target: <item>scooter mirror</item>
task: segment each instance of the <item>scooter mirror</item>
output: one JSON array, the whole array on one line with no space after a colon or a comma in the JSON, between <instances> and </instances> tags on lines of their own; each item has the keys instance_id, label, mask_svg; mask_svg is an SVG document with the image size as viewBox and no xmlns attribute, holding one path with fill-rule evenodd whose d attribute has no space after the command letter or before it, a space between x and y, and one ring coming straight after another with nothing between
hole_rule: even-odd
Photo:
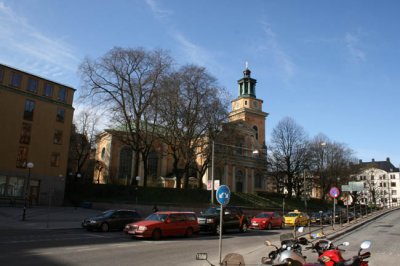
<instances>
[{"instance_id":1,"label":"scooter mirror","mask_svg":"<svg viewBox=\"0 0 400 266\"><path fill-rule=\"evenodd\" d=\"M297 231L301 233L304 231L304 227L299 227Z\"/></svg>"},{"instance_id":2,"label":"scooter mirror","mask_svg":"<svg viewBox=\"0 0 400 266\"><path fill-rule=\"evenodd\" d=\"M342 245L345 246L349 246L350 244L350 243L346 241L347 242L343 242Z\"/></svg>"},{"instance_id":3,"label":"scooter mirror","mask_svg":"<svg viewBox=\"0 0 400 266\"><path fill-rule=\"evenodd\" d=\"M272 246L272 243L269 241L267 240L263 243L267 246Z\"/></svg>"},{"instance_id":4,"label":"scooter mirror","mask_svg":"<svg viewBox=\"0 0 400 266\"><path fill-rule=\"evenodd\" d=\"M371 241L367 240L365 241L363 241L360 246L361 249L368 249L371 245Z\"/></svg>"}]
</instances>

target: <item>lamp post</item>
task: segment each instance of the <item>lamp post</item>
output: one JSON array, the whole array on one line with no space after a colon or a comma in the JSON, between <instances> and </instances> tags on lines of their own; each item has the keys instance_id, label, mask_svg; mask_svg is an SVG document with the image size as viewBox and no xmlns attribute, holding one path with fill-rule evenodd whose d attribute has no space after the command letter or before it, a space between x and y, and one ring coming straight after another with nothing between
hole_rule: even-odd
<instances>
[{"instance_id":1,"label":"lamp post","mask_svg":"<svg viewBox=\"0 0 400 266\"><path fill-rule=\"evenodd\" d=\"M211 175L211 203L213 206L214 202L214 149L215 143L216 142L212 141L212 164L211 168L212 166L211 172L212 170Z\"/></svg>"},{"instance_id":2,"label":"lamp post","mask_svg":"<svg viewBox=\"0 0 400 266\"><path fill-rule=\"evenodd\" d=\"M136 191L135 195L136 199L135 202L136 200L136 206L138 203L138 188L141 177L140 176L136 176L136 182L135 193Z\"/></svg>"},{"instance_id":3,"label":"lamp post","mask_svg":"<svg viewBox=\"0 0 400 266\"><path fill-rule=\"evenodd\" d=\"M31 170L34 166L35 165L31 162L28 162L26 166L28 168L28 172L27 181L25 185L24 192L24 205L23 210L22 221L25 221L26 215L26 211L28 196L28 192L30 188L30 180Z\"/></svg>"}]
</instances>

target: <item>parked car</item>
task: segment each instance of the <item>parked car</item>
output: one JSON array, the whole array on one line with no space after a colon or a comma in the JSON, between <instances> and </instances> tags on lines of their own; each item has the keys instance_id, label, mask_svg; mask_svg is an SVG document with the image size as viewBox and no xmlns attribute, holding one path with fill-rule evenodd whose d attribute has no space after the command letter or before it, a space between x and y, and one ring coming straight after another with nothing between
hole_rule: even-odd
<instances>
[{"instance_id":1,"label":"parked car","mask_svg":"<svg viewBox=\"0 0 400 266\"><path fill-rule=\"evenodd\" d=\"M320 225L322 221L322 224L326 224L330 223L330 218L327 212L315 212L310 215L310 223L316 224Z\"/></svg>"},{"instance_id":2,"label":"parked car","mask_svg":"<svg viewBox=\"0 0 400 266\"><path fill-rule=\"evenodd\" d=\"M246 232L249 226L249 220L240 208L231 206L224 206L223 209L223 222L222 227L223 231L230 229L236 229L242 232ZM211 207L207 209L198 216L198 222L200 227L200 231L209 232L216 233L214 234L219 234L220 230L220 216L221 206Z\"/></svg>"},{"instance_id":3,"label":"parked car","mask_svg":"<svg viewBox=\"0 0 400 266\"><path fill-rule=\"evenodd\" d=\"M266 229L270 230L274 227L282 228L283 226L283 219L281 215L279 213L275 212L262 212L251 218L250 229Z\"/></svg>"},{"instance_id":4,"label":"parked car","mask_svg":"<svg viewBox=\"0 0 400 266\"><path fill-rule=\"evenodd\" d=\"M309 217L306 213L298 211L299 210L295 210L291 212L290 212L285 215L284 216L284 221L285 225L290 226L307 226L309 221Z\"/></svg>"},{"instance_id":5,"label":"parked car","mask_svg":"<svg viewBox=\"0 0 400 266\"><path fill-rule=\"evenodd\" d=\"M127 224L124 230L125 232L133 237L142 238L151 238L155 240L158 240L163 237L174 236L183 236L190 237L194 234L197 234L199 231L199 227L196 214L193 212L165 211L160 211L151 214L143 220L135 223Z\"/></svg>"},{"instance_id":6,"label":"parked car","mask_svg":"<svg viewBox=\"0 0 400 266\"><path fill-rule=\"evenodd\" d=\"M108 210L96 216L84 219L81 225L88 230L100 230L106 232L112 230L123 230L126 224L138 221L142 219L138 212L134 210Z\"/></svg>"}]
</instances>

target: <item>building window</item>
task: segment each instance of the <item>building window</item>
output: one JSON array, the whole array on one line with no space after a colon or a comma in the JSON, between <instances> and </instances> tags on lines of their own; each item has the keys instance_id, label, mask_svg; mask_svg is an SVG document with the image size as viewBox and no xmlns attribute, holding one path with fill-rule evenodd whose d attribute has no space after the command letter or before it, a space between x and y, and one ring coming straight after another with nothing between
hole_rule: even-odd
<instances>
[{"instance_id":1,"label":"building window","mask_svg":"<svg viewBox=\"0 0 400 266\"><path fill-rule=\"evenodd\" d=\"M3 80L4 74L4 69L0 67L0 82L4 81Z\"/></svg>"},{"instance_id":2,"label":"building window","mask_svg":"<svg viewBox=\"0 0 400 266\"><path fill-rule=\"evenodd\" d=\"M247 101L245 101L245 105L247 106Z\"/></svg>"},{"instance_id":3,"label":"building window","mask_svg":"<svg viewBox=\"0 0 400 266\"><path fill-rule=\"evenodd\" d=\"M55 152L54 151L51 155L51 159L50 164L52 167L59 167L60 165L60 154Z\"/></svg>"},{"instance_id":4,"label":"building window","mask_svg":"<svg viewBox=\"0 0 400 266\"><path fill-rule=\"evenodd\" d=\"M262 188L262 179L260 174L256 174L255 176L254 183L254 187L257 188Z\"/></svg>"},{"instance_id":5,"label":"building window","mask_svg":"<svg viewBox=\"0 0 400 266\"><path fill-rule=\"evenodd\" d=\"M396 182L391 182L390 186L392 187L396 187Z\"/></svg>"},{"instance_id":6,"label":"building window","mask_svg":"<svg viewBox=\"0 0 400 266\"><path fill-rule=\"evenodd\" d=\"M257 126L253 126L253 128L255 132L255 137L257 141L258 139L258 127Z\"/></svg>"},{"instance_id":7,"label":"building window","mask_svg":"<svg viewBox=\"0 0 400 266\"><path fill-rule=\"evenodd\" d=\"M392 190L391 193L391 195L397 195L397 191L396 190Z\"/></svg>"},{"instance_id":8,"label":"building window","mask_svg":"<svg viewBox=\"0 0 400 266\"><path fill-rule=\"evenodd\" d=\"M61 145L62 143L62 136L63 134L61 130L56 130L54 134L53 141L54 144L58 144Z\"/></svg>"},{"instance_id":9,"label":"building window","mask_svg":"<svg viewBox=\"0 0 400 266\"><path fill-rule=\"evenodd\" d=\"M371 175L371 180L374 180L374 175Z\"/></svg>"},{"instance_id":10,"label":"building window","mask_svg":"<svg viewBox=\"0 0 400 266\"><path fill-rule=\"evenodd\" d=\"M157 176L158 164L158 155L155 151L151 151L148 158L148 174L154 178L158 177Z\"/></svg>"},{"instance_id":11,"label":"building window","mask_svg":"<svg viewBox=\"0 0 400 266\"><path fill-rule=\"evenodd\" d=\"M66 88L62 87L60 89L59 87L58 96L58 100L64 102L66 102L67 95L67 91Z\"/></svg>"},{"instance_id":12,"label":"building window","mask_svg":"<svg viewBox=\"0 0 400 266\"><path fill-rule=\"evenodd\" d=\"M22 75L18 73L13 72L15 73L12 73L11 82L11 86L18 87L22 86L21 85L22 77Z\"/></svg>"},{"instance_id":13,"label":"building window","mask_svg":"<svg viewBox=\"0 0 400 266\"><path fill-rule=\"evenodd\" d=\"M395 175L393 174L391 174L390 177L391 179L395 179Z\"/></svg>"},{"instance_id":14,"label":"building window","mask_svg":"<svg viewBox=\"0 0 400 266\"><path fill-rule=\"evenodd\" d=\"M19 168L25 168L25 165L27 161L28 152L28 148L23 146L20 146L18 149L17 158L16 167Z\"/></svg>"},{"instance_id":15,"label":"building window","mask_svg":"<svg viewBox=\"0 0 400 266\"><path fill-rule=\"evenodd\" d=\"M62 122L63 124L65 117L65 109L61 108L58 108L57 110L56 121L58 122Z\"/></svg>"},{"instance_id":16,"label":"building window","mask_svg":"<svg viewBox=\"0 0 400 266\"><path fill-rule=\"evenodd\" d=\"M20 144L29 144L30 142L31 128L31 124L27 123L23 123L20 138Z\"/></svg>"},{"instance_id":17,"label":"building window","mask_svg":"<svg viewBox=\"0 0 400 266\"><path fill-rule=\"evenodd\" d=\"M122 179L126 179L126 183L130 179L132 166L132 149L126 146L122 148L120 152L119 165L118 174L118 178Z\"/></svg>"},{"instance_id":18,"label":"building window","mask_svg":"<svg viewBox=\"0 0 400 266\"><path fill-rule=\"evenodd\" d=\"M28 81L27 91L34 92L32 93L37 93L38 81L38 80L33 78L29 78Z\"/></svg>"},{"instance_id":19,"label":"building window","mask_svg":"<svg viewBox=\"0 0 400 266\"><path fill-rule=\"evenodd\" d=\"M48 97L52 97L53 91L53 85L49 84L50 83L45 83L44 88L43 95Z\"/></svg>"},{"instance_id":20,"label":"building window","mask_svg":"<svg viewBox=\"0 0 400 266\"><path fill-rule=\"evenodd\" d=\"M22 117L26 120L32 121L33 119L34 112L35 106L35 102L31 100L26 100L25 102L24 117Z\"/></svg>"}]
</instances>

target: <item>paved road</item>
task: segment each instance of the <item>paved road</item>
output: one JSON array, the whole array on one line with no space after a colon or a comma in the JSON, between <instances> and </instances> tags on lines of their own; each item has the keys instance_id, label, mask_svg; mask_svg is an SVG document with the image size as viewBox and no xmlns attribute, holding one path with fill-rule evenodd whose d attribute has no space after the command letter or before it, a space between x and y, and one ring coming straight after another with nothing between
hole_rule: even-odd
<instances>
[{"instance_id":1,"label":"paved road","mask_svg":"<svg viewBox=\"0 0 400 266\"><path fill-rule=\"evenodd\" d=\"M204 261L195 261L195 255L199 252L208 252L209 260L215 264L219 262L218 243L218 236L203 234L189 238L174 238L157 241L133 239L121 232L111 232L107 233L91 232L79 228L81 219L99 212L94 210L67 208L54 208L50 210L43 208L30 209L26 221L22 222L20 219L21 209L5 208L0 208L0 265L85 265L192 265L196 266L209 265ZM223 236L222 255L232 252L240 253L244 258L247 265L258 265L262 256L266 255L269 250L263 243L267 239L277 243L281 232L290 232L290 229L277 230L253 231L245 233L231 232ZM334 234L341 235L342 229L348 227L336 226ZM332 230L328 227L323 231L332 235ZM357 223L351 226L356 226L361 223Z\"/></svg>"}]
</instances>

